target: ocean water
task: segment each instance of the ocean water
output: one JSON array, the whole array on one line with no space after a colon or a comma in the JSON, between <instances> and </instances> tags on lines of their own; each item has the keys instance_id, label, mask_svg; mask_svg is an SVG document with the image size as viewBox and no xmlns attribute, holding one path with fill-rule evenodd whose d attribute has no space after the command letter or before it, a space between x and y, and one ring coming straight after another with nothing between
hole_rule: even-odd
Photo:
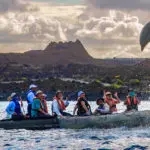
<instances>
[{"instance_id":1,"label":"ocean water","mask_svg":"<svg viewBox=\"0 0 150 150\"><path fill-rule=\"evenodd\" d=\"M0 129L0 150L150 150L150 127L141 127L129 129L126 127L119 127L121 128L109 129L82 129L78 130L66 129L54 129L38 131L24 130L6 130ZM1 102L0 105L0 118L6 117L4 111L6 106L8 102ZM150 102L143 101L139 107L139 110L150 110ZM68 112L72 113L73 108L75 104L75 102L71 102L69 107L68 108ZM118 107L119 112L124 112L125 108L122 102ZM90 102L93 111L96 107L96 106L95 102ZM24 110L26 107L26 102L24 102ZM51 101L48 104L50 110Z\"/></svg>"}]
</instances>

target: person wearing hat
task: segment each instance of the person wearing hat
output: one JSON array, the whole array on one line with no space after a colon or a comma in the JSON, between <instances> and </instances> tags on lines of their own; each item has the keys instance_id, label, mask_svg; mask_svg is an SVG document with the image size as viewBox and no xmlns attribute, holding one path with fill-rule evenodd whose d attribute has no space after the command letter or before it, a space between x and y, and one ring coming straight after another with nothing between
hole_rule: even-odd
<instances>
[{"instance_id":1,"label":"person wearing hat","mask_svg":"<svg viewBox=\"0 0 150 150\"><path fill-rule=\"evenodd\" d=\"M74 116L77 110L77 115L80 116L87 116L91 115L91 108L87 100L84 92L83 91L79 91L78 94L77 104L75 106L73 113Z\"/></svg>"},{"instance_id":2,"label":"person wearing hat","mask_svg":"<svg viewBox=\"0 0 150 150\"><path fill-rule=\"evenodd\" d=\"M112 113L117 112L117 108L116 105L120 103L120 99L119 99L117 91L114 95L115 97L114 99L111 92L104 92L104 97L105 103L107 103L109 107L109 111Z\"/></svg>"},{"instance_id":3,"label":"person wearing hat","mask_svg":"<svg viewBox=\"0 0 150 150\"><path fill-rule=\"evenodd\" d=\"M93 115L103 115L110 114L109 107L106 103L105 104L104 98L98 98L96 101L97 106L98 104L98 108L94 111Z\"/></svg>"},{"instance_id":4,"label":"person wearing hat","mask_svg":"<svg viewBox=\"0 0 150 150\"><path fill-rule=\"evenodd\" d=\"M22 113L21 108L19 101L19 98L17 94L16 93L12 93L8 98L9 102L9 104L6 109L7 117L7 119L15 119L19 120L24 118Z\"/></svg>"},{"instance_id":5,"label":"person wearing hat","mask_svg":"<svg viewBox=\"0 0 150 150\"><path fill-rule=\"evenodd\" d=\"M35 95L37 88L37 86L33 84L32 83L29 87L29 91L27 93L27 101L28 105L27 108L28 116L31 117L31 109L33 101L34 97L35 99Z\"/></svg>"},{"instance_id":6,"label":"person wearing hat","mask_svg":"<svg viewBox=\"0 0 150 150\"><path fill-rule=\"evenodd\" d=\"M72 116L72 115L66 112L65 113L66 108L69 104L69 103L67 100L66 103L63 99L63 93L61 91L57 91L52 103L52 115L55 116L59 117L68 116Z\"/></svg>"},{"instance_id":7,"label":"person wearing hat","mask_svg":"<svg viewBox=\"0 0 150 150\"><path fill-rule=\"evenodd\" d=\"M42 94L41 101L42 105L44 108L44 112L48 113L48 110L47 102L46 98L47 100L47 95L46 94Z\"/></svg>"},{"instance_id":8,"label":"person wearing hat","mask_svg":"<svg viewBox=\"0 0 150 150\"><path fill-rule=\"evenodd\" d=\"M48 113L44 111L44 105L43 107L41 100L42 102L43 92L40 90L36 92L35 96L36 96L33 101L32 103L31 116L33 118L46 118L50 116Z\"/></svg>"},{"instance_id":9,"label":"person wearing hat","mask_svg":"<svg viewBox=\"0 0 150 150\"><path fill-rule=\"evenodd\" d=\"M132 90L130 90L128 95L124 103L126 106L127 107L126 112L129 111L134 111L132 110L138 111L138 106L140 103L140 102L137 98L135 92Z\"/></svg>"}]
</instances>

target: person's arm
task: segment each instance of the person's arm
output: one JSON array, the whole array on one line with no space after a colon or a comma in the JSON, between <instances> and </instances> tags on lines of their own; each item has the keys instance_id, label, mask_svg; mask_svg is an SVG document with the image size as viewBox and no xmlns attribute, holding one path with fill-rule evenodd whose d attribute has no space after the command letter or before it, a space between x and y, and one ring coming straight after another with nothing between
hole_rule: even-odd
<instances>
[{"instance_id":1,"label":"person's arm","mask_svg":"<svg viewBox=\"0 0 150 150\"><path fill-rule=\"evenodd\" d=\"M76 104L73 111L73 117L75 115L77 108L77 104Z\"/></svg>"},{"instance_id":2,"label":"person's arm","mask_svg":"<svg viewBox=\"0 0 150 150\"><path fill-rule=\"evenodd\" d=\"M89 111L86 106L84 101L81 101L81 104L84 109L86 112L87 114Z\"/></svg>"},{"instance_id":3,"label":"person's arm","mask_svg":"<svg viewBox=\"0 0 150 150\"><path fill-rule=\"evenodd\" d=\"M64 101L65 107L68 107L69 105L69 101L67 100Z\"/></svg>"},{"instance_id":4,"label":"person's arm","mask_svg":"<svg viewBox=\"0 0 150 150\"><path fill-rule=\"evenodd\" d=\"M116 101L116 104L120 103L121 100L120 99L118 96L118 95L117 91L114 95L116 99L115 103Z\"/></svg>"},{"instance_id":5,"label":"person's arm","mask_svg":"<svg viewBox=\"0 0 150 150\"><path fill-rule=\"evenodd\" d=\"M53 106L53 112L57 114L58 116L62 116L62 114L60 112L59 107L57 101L54 100L52 104Z\"/></svg>"},{"instance_id":6,"label":"person's arm","mask_svg":"<svg viewBox=\"0 0 150 150\"><path fill-rule=\"evenodd\" d=\"M93 115L97 115L98 111L98 108L94 110L96 111L93 112Z\"/></svg>"},{"instance_id":7,"label":"person's arm","mask_svg":"<svg viewBox=\"0 0 150 150\"><path fill-rule=\"evenodd\" d=\"M46 109L46 113L48 113L48 108L46 100L44 100L44 104Z\"/></svg>"},{"instance_id":8,"label":"person's arm","mask_svg":"<svg viewBox=\"0 0 150 150\"><path fill-rule=\"evenodd\" d=\"M21 97L19 97L21 107L23 107L23 101Z\"/></svg>"},{"instance_id":9,"label":"person's arm","mask_svg":"<svg viewBox=\"0 0 150 150\"><path fill-rule=\"evenodd\" d=\"M64 102L66 107L68 107L70 103L69 104L70 98L69 94L66 98L66 100Z\"/></svg>"},{"instance_id":10,"label":"person's arm","mask_svg":"<svg viewBox=\"0 0 150 150\"><path fill-rule=\"evenodd\" d=\"M29 93L27 96L29 103L32 103L34 98L35 98L35 95L33 93Z\"/></svg>"},{"instance_id":11,"label":"person's arm","mask_svg":"<svg viewBox=\"0 0 150 150\"><path fill-rule=\"evenodd\" d=\"M46 114L41 108L37 110L43 114Z\"/></svg>"},{"instance_id":12,"label":"person's arm","mask_svg":"<svg viewBox=\"0 0 150 150\"><path fill-rule=\"evenodd\" d=\"M103 98L106 99L106 91L104 89L103 94Z\"/></svg>"},{"instance_id":13,"label":"person's arm","mask_svg":"<svg viewBox=\"0 0 150 150\"><path fill-rule=\"evenodd\" d=\"M36 100L35 107L34 109L38 111L43 114L47 114L41 109L41 105L40 100Z\"/></svg>"},{"instance_id":14,"label":"person's arm","mask_svg":"<svg viewBox=\"0 0 150 150\"><path fill-rule=\"evenodd\" d=\"M15 115L16 114L15 111L15 106L14 102L10 102L6 109L6 112L11 115L14 114Z\"/></svg>"}]
</instances>

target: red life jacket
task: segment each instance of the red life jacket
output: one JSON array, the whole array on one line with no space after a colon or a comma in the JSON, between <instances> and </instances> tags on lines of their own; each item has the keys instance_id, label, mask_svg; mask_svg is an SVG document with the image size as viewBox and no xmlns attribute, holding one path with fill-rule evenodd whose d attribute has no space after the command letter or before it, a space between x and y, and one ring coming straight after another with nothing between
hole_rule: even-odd
<instances>
[{"instance_id":1,"label":"red life jacket","mask_svg":"<svg viewBox=\"0 0 150 150\"><path fill-rule=\"evenodd\" d=\"M112 103L112 106L109 106L110 108L110 112L113 108L113 112L116 112L117 111L116 104L116 100L112 98L110 99L112 100L107 99L106 97L105 102L109 105L110 100Z\"/></svg>"},{"instance_id":2,"label":"red life jacket","mask_svg":"<svg viewBox=\"0 0 150 150\"><path fill-rule=\"evenodd\" d=\"M115 105L116 105L116 100L112 98L110 99L112 100L110 100L106 98L105 101L105 102L109 104L109 101L112 101L112 104Z\"/></svg>"},{"instance_id":3,"label":"red life jacket","mask_svg":"<svg viewBox=\"0 0 150 150\"><path fill-rule=\"evenodd\" d=\"M139 104L138 103L138 102L135 96L133 99L134 106L135 105ZM127 105L131 105L131 100L129 96L127 99Z\"/></svg>"},{"instance_id":4,"label":"red life jacket","mask_svg":"<svg viewBox=\"0 0 150 150\"><path fill-rule=\"evenodd\" d=\"M62 111L64 111L66 108L65 104L63 100L59 99L56 97L53 98L56 99L61 110Z\"/></svg>"}]
</instances>

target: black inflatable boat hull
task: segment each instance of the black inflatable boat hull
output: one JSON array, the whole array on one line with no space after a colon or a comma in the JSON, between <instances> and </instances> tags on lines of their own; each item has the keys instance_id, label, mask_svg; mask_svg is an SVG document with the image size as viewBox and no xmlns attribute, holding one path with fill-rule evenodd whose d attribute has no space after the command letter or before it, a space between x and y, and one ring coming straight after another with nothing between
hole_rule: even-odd
<instances>
[{"instance_id":1,"label":"black inflatable boat hull","mask_svg":"<svg viewBox=\"0 0 150 150\"><path fill-rule=\"evenodd\" d=\"M39 130L55 128L75 129L92 128L112 128L121 127L125 126L131 128L129 127L146 126L150 126L150 111L143 111L139 112L125 113L109 115L102 116L98 116L78 117L65 117L60 119L54 118L53 117L49 119L42 119L28 120L14 121L10 120L0 121L0 128L5 129L24 129Z\"/></svg>"}]
</instances>

